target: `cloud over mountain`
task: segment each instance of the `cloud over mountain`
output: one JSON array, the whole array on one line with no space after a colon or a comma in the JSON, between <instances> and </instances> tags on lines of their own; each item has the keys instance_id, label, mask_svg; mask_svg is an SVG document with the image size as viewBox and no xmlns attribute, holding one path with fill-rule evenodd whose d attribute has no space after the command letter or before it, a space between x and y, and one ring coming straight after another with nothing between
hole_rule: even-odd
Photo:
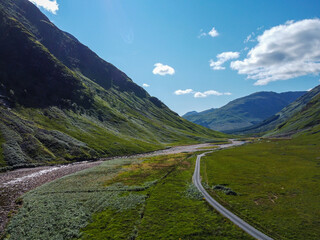
<instances>
[{"instance_id":1,"label":"cloud over mountain","mask_svg":"<svg viewBox=\"0 0 320 240\"><path fill-rule=\"evenodd\" d=\"M233 95L229 92L222 93L214 90L210 90L202 92L197 92L192 89L188 89L184 90L179 89L174 92L175 95L180 95L193 94L194 98L205 98L211 95L217 96L228 95Z\"/></svg>"},{"instance_id":2,"label":"cloud over mountain","mask_svg":"<svg viewBox=\"0 0 320 240\"><path fill-rule=\"evenodd\" d=\"M31 2L35 4L36 6L41 7L50 12L54 14L59 10L59 6L56 0L51 1L49 0L28 0Z\"/></svg>"}]
</instances>

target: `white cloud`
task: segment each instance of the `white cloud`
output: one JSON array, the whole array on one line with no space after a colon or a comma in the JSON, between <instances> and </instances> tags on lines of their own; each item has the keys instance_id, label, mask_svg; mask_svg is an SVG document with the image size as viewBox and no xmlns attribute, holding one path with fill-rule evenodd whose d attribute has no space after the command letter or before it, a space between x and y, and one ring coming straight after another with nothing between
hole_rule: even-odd
<instances>
[{"instance_id":1,"label":"white cloud","mask_svg":"<svg viewBox=\"0 0 320 240\"><path fill-rule=\"evenodd\" d=\"M200 31L200 35L199 33L198 38L201 38L206 36L208 34L202 30L204 29L201 29Z\"/></svg>"},{"instance_id":2,"label":"white cloud","mask_svg":"<svg viewBox=\"0 0 320 240\"><path fill-rule=\"evenodd\" d=\"M196 92L192 89L188 89L184 90L179 89L174 92L175 95L180 95L193 94L194 98L203 98L207 97L211 95L218 96L227 95L231 95L231 93L229 92L222 93L214 90L210 90L203 92Z\"/></svg>"},{"instance_id":3,"label":"white cloud","mask_svg":"<svg viewBox=\"0 0 320 240\"><path fill-rule=\"evenodd\" d=\"M252 35L250 35L252 34L248 35L246 39L245 38L244 43L250 42L248 41L251 39Z\"/></svg>"},{"instance_id":4,"label":"white cloud","mask_svg":"<svg viewBox=\"0 0 320 240\"><path fill-rule=\"evenodd\" d=\"M199 33L198 38L200 38L210 35L208 36L215 37L219 36L219 34L215 28L214 26L208 33L204 32L202 28L200 31L200 35Z\"/></svg>"},{"instance_id":5,"label":"white cloud","mask_svg":"<svg viewBox=\"0 0 320 240\"><path fill-rule=\"evenodd\" d=\"M247 56L244 60L240 60L231 62L231 68L238 71L239 74L245 74L250 79L256 80L255 85L265 85L273 81L284 80L311 74L315 74L316 75L320 73L320 19L307 19L296 22L289 21L282 25L276 26L266 31L257 38L258 42L256 46L250 50Z\"/></svg>"},{"instance_id":6,"label":"white cloud","mask_svg":"<svg viewBox=\"0 0 320 240\"><path fill-rule=\"evenodd\" d=\"M310 91L314 88L310 88L306 91Z\"/></svg>"},{"instance_id":7,"label":"white cloud","mask_svg":"<svg viewBox=\"0 0 320 240\"><path fill-rule=\"evenodd\" d=\"M252 42L256 41L256 40L252 38L256 35L255 34L253 31L252 33L248 35L244 41L244 43Z\"/></svg>"},{"instance_id":8,"label":"white cloud","mask_svg":"<svg viewBox=\"0 0 320 240\"><path fill-rule=\"evenodd\" d=\"M59 10L59 6L56 0L28 0L33 3L38 7L41 7L50 12L54 14Z\"/></svg>"},{"instance_id":9,"label":"white cloud","mask_svg":"<svg viewBox=\"0 0 320 240\"><path fill-rule=\"evenodd\" d=\"M175 72L175 70L171 67L167 65L163 65L162 63L158 63L154 64L155 68L153 70L153 74L157 75L155 74L161 75L163 76L168 74L169 75L173 75Z\"/></svg>"},{"instance_id":10,"label":"white cloud","mask_svg":"<svg viewBox=\"0 0 320 240\"><path fill-rule=\"evenodd\" d=\"M144 82L143 87L150 87L150 85L145 83Z\"/></svg>"},{"instance_id":11,"label":"white cloud","mask_svg":"<svg viewBox=\"0 0 320 240\"><path fill-rule=\"evenodd\" d=\"M215 28L214 26L208 34L209 35L212 37L217 37L219 34Z\"/></svg>"},{"instance_id":12,"label":"white cloud","mask_svg":"<svg viewBox=\"0 0 320 240\"><path fill-rule=\"evenodd\" d=\"M219 92L214 90L207 90L209 91L201 92L195 92L194 95L195 98L203 98L207 97L211 95L219 96L226 95L231 95L231 93L230 92L222 93Z\"/></svg>"},{"instance_id":13,"label":"white cloud","mask_svg":"<svg viewBox=\"0 0 320 240\"><path fill-rule=\"evenodd\" d=\"M177 90L173 93L176 95L182 95L189 94L194 92L192 89L180 90L181 89Z\"/></svg>"},{"instance_id":14,"label":"white cloud","mask_svg":"<svg viewBox=\"0 0 320 240\"><path fill-rule=\"evenodd\" d=\"M215 57L217 57L217 61L213 61L212 59L208 62L210 62L210 67L214 70L223 70L226 68L221 65L223 64L227 61L231 59L234 59L239 58L240 53L238 52L224 52L219 54Z\"/></svg>"}]
</instances>

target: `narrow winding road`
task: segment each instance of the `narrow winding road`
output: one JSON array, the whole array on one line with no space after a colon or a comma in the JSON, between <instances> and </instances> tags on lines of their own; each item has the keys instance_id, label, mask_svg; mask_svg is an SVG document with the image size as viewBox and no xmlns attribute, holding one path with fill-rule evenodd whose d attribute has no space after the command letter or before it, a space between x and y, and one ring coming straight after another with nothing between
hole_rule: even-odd
<instances>
[{"instance_id":1,"label":"narrow winding road","mask_svg":"<svg viewBox=\"0 0 320 240\"><path fill-rule=\"evenodd\" d=\"M193 181L195 185L198 189L203 195L208 203L224 216L226 217L250 235L255 238L261 240L271 240L273 239L269 237L252 226L247 223L243 220L228 210L211 197L208 193L203 187L201 183L200 169L200 165L201 157L205 156L207 153L211 153L213 151L209 151L199 155L197 157L195 169L193 177ZM221 145L220 148L226 148L243 144L245 142L237 141L232 141L232 143L230 144Z\"/></svg>"}]
</instances>

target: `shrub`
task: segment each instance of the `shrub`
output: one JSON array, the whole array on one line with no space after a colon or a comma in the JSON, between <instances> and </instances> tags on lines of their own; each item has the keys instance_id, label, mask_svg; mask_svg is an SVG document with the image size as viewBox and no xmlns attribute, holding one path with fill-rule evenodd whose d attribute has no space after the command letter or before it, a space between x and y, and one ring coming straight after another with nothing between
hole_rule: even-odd
<instances>
[{"instance_id":1,"label":"shrub","mask_svg":"<svg viewBox=\"0 0 320 240\"><path fill-rule=\"evenodd\" d=\"M193 199L201 200L203 197L202 193L201 193L193 183L191 183L187 186L186 195L187 197Z\"/></svg>"},{"instance_id":2,"label":"shrub","mask_svg":"<svg viewBox=\"0 0 320 240\"><path fill-rule=\"evenodd\" d=\"M222 185L216 185L211 188L214 190L216 190L221 191L225 193L227 195L237 196L238 194L236 192L229 188L224 185L220 184Z\"/></svg>"}]
</instances>

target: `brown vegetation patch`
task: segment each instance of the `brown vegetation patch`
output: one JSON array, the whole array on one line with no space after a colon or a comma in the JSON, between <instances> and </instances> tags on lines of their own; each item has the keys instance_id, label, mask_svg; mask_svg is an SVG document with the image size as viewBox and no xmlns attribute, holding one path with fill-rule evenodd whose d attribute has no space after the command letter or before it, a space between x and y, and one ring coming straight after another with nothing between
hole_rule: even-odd
<instances>
[{"instance_id":1,"label":"brown vegetation patch","mask_svg":"<svg viewBox=\"0 0 320 240\"><path fill-rule=\"evenodd\" d=\"M180 164L179 168L182 170L186 170L190 168L191 164L189 161L182 161Z\"/></svg>"}]
</instances>

